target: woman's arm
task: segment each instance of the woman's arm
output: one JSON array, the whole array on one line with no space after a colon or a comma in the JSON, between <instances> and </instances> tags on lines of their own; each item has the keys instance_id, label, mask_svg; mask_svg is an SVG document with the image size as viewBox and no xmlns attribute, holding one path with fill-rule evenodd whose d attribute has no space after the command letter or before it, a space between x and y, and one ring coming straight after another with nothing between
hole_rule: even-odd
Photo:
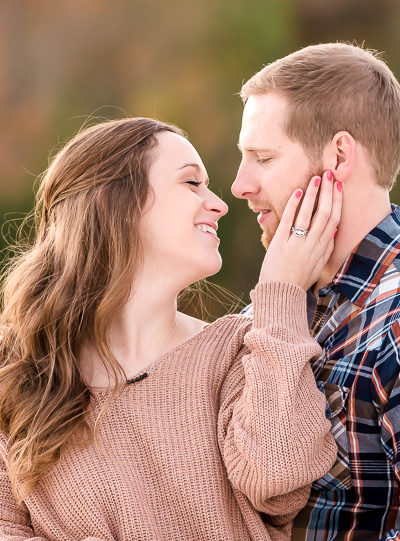
<instances>
[{"instance_id":1,"label":"woman's arm","mask_svg":"<svg viewBox=\"0 0 400 541\"><path fill-rule=\"evenodd\" d=\"M0 541L20 541L24 540L41 541L47 541L45 538L35 535L30 524L29 514L25 505L18 505L13 494L6 464L7 449L6 448L6 438L4 434L0 434L0 527Z\"/></svg>"},{"instance_id":2,"label":"woman's arm","mask_svg":"<svg viewBox=\"0 0 400 541\"><path fill-rule=\"evenodd\" d=\"M307 499L311 482L326 473L334 462L336 455L336 447L330 432L330 423L325 417L325 398L317 388L309 360L319 355L321 347L310 337L307 325L304 290L291 284L276 282L259 284L251 295L254 305L254 318L252 328L245 338L245 346L233 364L222 387L218 430L220 448L232 486L244 494L258 510L271 515L293 515L303 507Z\"/></svg>"},{"instance_id":3,"label":"woman's arm","mask_svg":"<svg viewBox=\"0 0 400 541\"><path fill-rule=\"evenodd\" d=\"M8 474L5 457L6 457L6 450L4 433L0 438L0 532L0 541L50 541L46 538L41 536L36 536L31 524L28 510L24 504L18 505L13 494ZM105 541L96 537L88 537L81 540L84 541Z\"/></svg>"}]
</instances>

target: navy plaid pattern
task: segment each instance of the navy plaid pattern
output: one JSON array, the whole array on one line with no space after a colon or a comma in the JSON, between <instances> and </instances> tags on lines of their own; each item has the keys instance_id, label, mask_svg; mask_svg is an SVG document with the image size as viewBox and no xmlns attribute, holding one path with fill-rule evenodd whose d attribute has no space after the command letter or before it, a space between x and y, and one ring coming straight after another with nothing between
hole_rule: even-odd
<instances>
[{"instance_id":1,"label":"navy plaid pattern","mask_svg":"<svg viewBox=\"0 0 400 541\"><path fill-rule=\"evenodd\" d=\"M313 484L310 500L305 508L296 518L293 536L294 540L321 541L336 540L355 541L400 540L400 365L400 209L393 205L391 214L366 236L350 255L331 283L319 292L311 331L325 351L313 366L318 385L327 397L327 415L332 424L332 431L338 444L338 458L330 472Z\"/></svg>"},{"instance_id":2,"label":"navy plaid pattern","mask_svg":"<svg viewBox=\"0 0 400 541\"><path fill-rule=\"evenodd\" d=\"M313 365L318 386L327 398L327 416L332 424L332 432L338 445L338 458L331 471L314 483L308 504L296 518L293 533L293 540L322 541L400 541L400 254L400 209L392 204L392 213L367 235L349 256L331 283L319 291L317 301L309 294L309 313L314 315L310 330L323 348L323 354Z\"/></svg>"}]
</instances>

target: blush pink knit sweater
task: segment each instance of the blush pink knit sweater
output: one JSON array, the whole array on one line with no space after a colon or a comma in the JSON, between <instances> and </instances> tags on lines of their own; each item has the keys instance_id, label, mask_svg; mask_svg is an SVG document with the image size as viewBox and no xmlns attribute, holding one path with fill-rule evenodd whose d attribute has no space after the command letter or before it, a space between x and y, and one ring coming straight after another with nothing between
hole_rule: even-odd
<instances>
[{"instance_id":1,"label":"blush pink knit sweater","mask_svg":"<svg viewBox=\"0 0 400 541\"><path fill-rule=\"evenodd\" d=\"M291 520L306 502L310 483L327 472L335 459L336 449L325 414L325 399L316 387L309 360L320 353L320 347L309 336L306 318L306 294L300 287L282 283L264 283L253 290L254 320L244 315L228 315L207 326L199 333L158 359L148 378L128 386L106 408L100 425L99 443L80 448L82 434L75 434L59 461L39 483L21 507L16 506L7 474L7 439L3 433L0 437L0 540L71 541L85 540L118 541L247 541L286 540L290 538ZM95 392L87 415L92 426L111 392L103 390Z\"/></svg>"}]
</instances>

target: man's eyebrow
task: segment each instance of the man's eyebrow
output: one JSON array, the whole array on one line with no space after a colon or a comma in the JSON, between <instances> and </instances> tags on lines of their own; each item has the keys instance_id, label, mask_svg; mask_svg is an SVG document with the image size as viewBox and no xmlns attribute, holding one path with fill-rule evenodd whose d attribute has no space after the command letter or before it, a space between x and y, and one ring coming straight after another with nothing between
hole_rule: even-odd
<instances>
[{"instance_id":1,"label":"man's eyebrow","mask_svg":"<svg viewBox=\"0 0 400 541\"><path fill-rule=\"evenodd\" d=\"M276 154L277 152L277 150L276 149L268 148L263 148L252 147L244 149L249 152L254 152L263 153ZM238 142L237 146L240 152L243 153L243 149L239 143Z\"/></svg>"},{"instance_id":2,"label":"man's eyebrow","mask_svg":"<svg viewBox=\"0 0 400 541\"><path fill-rule=\"evenodd\" d=\"M179 170L183 169L187 167L192 167L196 169L200 172L201 172L201 170L200 166L196 163L192 162L194 163L189 162L191 163L186 163L177 169ZM209 179L206 177L205 181L205 185L208 186L209 182Z\"/></svg>"}]
</instances>

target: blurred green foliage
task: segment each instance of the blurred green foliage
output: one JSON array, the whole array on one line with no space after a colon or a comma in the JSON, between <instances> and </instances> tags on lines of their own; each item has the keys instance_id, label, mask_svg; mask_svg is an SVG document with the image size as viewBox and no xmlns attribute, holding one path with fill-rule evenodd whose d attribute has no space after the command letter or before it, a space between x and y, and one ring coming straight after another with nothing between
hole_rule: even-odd
<instances>
[{"instance_id":1,"label":"blurred green foliage","mask_svg":"<svg viewBox=\"0 0 400 541\"><path fill-rule=\"evenodd\" d=\"M334 3L321 0L206 0L200 2L177 0L112 0L68 0L57 2L50 0L1 0L0 5L0 96L3 106L0 115L0 206L4 234L11 242L16 227L4 224L32 208L34 179L47 165L49 155L77 131L88 116L111 118L126 116L154 116L182 127L203 158L214 188L229 204L230 212L221 222L223 269L213 280L245 298L256 282L263 251L259 241L260 233L254 215L248 211L246 203L233 198L230 189L240 158L236 146L241 120L242 105L238 95L242 82L267 63L307 44L340 40L353 41L381 51L395 74L400 75L400 34L398 30L400 3L396 0L338 0ZM392 192L394 202L400 201L399 187Z\"/></svg>"}]
</instances>

